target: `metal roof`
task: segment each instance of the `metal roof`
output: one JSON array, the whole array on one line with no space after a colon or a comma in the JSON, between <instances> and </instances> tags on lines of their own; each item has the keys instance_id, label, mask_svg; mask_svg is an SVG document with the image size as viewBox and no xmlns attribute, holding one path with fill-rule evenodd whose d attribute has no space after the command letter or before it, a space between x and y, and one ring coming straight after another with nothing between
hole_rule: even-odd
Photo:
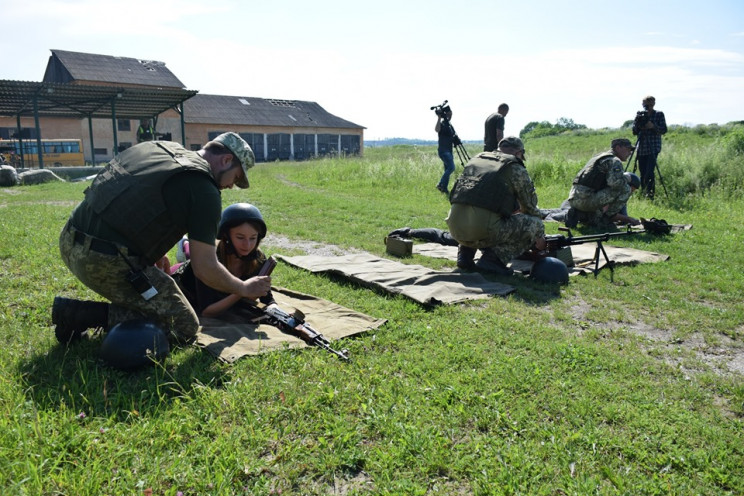
<instances>
[{"instance_id":1,"label":"metal roof","mask_svg":"<svg viewBox=\"0 0 744 496\"><path fill-rule=\"evenodd\" d=\"M54 49L49 59L43 80L44 82L67 83L74 81L84 81L94 83L111 83L119 85L126 85L151 86L161 88L185 88L184 84L167 68L164 62L126 57L95 54L58 50Z\"/></svg>"},{"instance_id":2,"label":"metal roof","mask_svg":"<svg viewBox=\"0 0 744 496\"><path fill-rule=\"evenodd\" d=\"M113 117L112 102L115 102L115 114L117 118L128 119L144 119L157 115L184 102L198 93L198 91L178 88L139 88L91 85L0 80L0 116L32 116L38 109L38 115L43 117L94 118L109 118Z\"/></svg>"},{"instance_id":3,"label":"metal roof","mask_svg":"<svg viewBox=\"0 0 744 496\"><path fill-rule=\"evenodd\" d=\"M269 99L249 97L198 94L184 103L184 119L186 123L295 127L364 129L364 127L336 116L328 112L317 103L308 101Z\"/></svg>"}]
</instances>

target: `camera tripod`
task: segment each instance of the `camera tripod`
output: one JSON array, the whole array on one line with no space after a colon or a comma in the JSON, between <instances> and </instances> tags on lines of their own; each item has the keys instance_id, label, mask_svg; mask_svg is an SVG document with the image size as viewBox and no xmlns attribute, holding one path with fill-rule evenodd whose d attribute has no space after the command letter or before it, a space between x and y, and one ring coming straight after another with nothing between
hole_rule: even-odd
<instances>
[{"instance_id":1,"label":"camera tripod","mask_svg":"<svg viewBox=\"0 0 744 496\"><path fill-rule=\"evenodd\" d=\"M638 167L638 157L635 153L640 141L640 132L639 135L634 146L634 148L629 157L627 163L625 167L625 171L627 171L629 167L631 162L635 155L635 160L633 163L633 168L632 172L635 174ZM659 179L665 194L668 199L668 193L660 170L657 162L655 162L655 170L658 174Z\"/></svg>"},{"instance_id":2,"label":"camera tripod","mask_svg":"<svg viewBox=\"0 0 744 496\"><path fill-rule=\"evenodd\" d=\"M453 136L453 146L462 165L464 167L466 162L470 161L470 157L465 148L462 142L458 136L454 128L451 124L448 119L444 118L443 121L445 125L449 126L452 132Z\"/></svg>"}]
</instances>

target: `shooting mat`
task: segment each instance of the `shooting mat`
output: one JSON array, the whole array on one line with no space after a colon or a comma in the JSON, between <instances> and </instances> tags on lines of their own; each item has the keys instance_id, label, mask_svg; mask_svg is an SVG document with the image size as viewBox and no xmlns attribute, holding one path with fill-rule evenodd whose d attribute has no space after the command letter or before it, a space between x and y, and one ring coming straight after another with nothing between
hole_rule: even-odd
<instances>
[{"instance_id":1,"label":"shooting mat","mask_svg":"<svg viewBox=\"0 0 744 496\"><path fill-rule=\"evenodd\" d=\"M325 272L340 275L363 285L394 294L401 294L423 305L450 304L467 300L488 298L494 295L505 296L515 291L515 287L505 284L486 280L481 274L447 271L438 271L418 265L411 265L392 260L380 258L367 253L357 253L338 256L326 256L310 255L289 257L278 255L276 257L291 265L316 273Z\"/></svg>"},{"instance_id":2,"label":"shooting mat","mask_svg":"<svg viewBox=\"0 0 744 496\"><path fill-rule=\"evenodd\" d=\"M201 327L196 339L196 344L203 347L214 356L229 364L246 355L254 355L282 349L307 347L307 343L296 337L282 332L274 326L247 321L245 316L229 312L219 319L202 317L200 321ZM343 348L341 344L333 342L339 339L377 328L386 323L387 319L377 319L316 297L282 288L272 287L273 295L279 307L290 313L295 309L299 309L305 314L307 323L329 340L334 348ZM318 352L327 353L319 348Z\"/></svg>"},{"instance_id":3,"label":"shooting mat","mask_svg":"<svg viewBox=\"0 0 744 496\"><path fill-rule=\"evenodd\" d=\"M662 254L625 247L617 247L608 245L602 242L608 257L618 265L629 265L643 263L653 263L668 260L670 256ZM570 246L575 267L569 268L569 275L574 275L593 272L594 266L594 260L597 243L584 243L584 244ZM413 253L434 258L441 258L456 261L457 257L457 247L447 246L436 243L425 243L413 245ZM515 259L510 262L509 267L519 272L528 273L531 269L533 261ZM599 269L607 265L604 256L600 253Z\"/></svg>"}]
</instances>

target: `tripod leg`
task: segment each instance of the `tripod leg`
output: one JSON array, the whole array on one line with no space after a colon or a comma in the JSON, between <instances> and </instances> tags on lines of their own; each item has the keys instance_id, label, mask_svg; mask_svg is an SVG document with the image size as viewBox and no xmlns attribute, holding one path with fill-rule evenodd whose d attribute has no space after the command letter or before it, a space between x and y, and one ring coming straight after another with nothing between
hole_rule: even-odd
<instances>
[{"instance_id":1,"label":"tripod leg","mask_svg":"<svg viewBox=\"0 0 744 496\"><path fill-rule=\"evenodd\" d=\"M660 182L664 190L666 196L668 199L668 193L662 176L657 162L655 166L659 177Z\"/></svg>"}]
</instances>

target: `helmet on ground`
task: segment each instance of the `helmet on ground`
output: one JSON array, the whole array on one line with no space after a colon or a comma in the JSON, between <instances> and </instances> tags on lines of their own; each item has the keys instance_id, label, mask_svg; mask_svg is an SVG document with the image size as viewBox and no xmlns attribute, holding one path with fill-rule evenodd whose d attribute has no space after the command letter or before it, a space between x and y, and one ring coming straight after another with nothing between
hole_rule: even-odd
<instances>
[{"instance_id":1,"label":"helmet on ground","mask_svg":"<svg viewBox=\"0 0 744 496\"><path fill-rule=\"evenodd\" d=\"M632 187L636 188L636 189L640 188L641 184L641 181L638 175L635 174L630 172L624 172L624 177L627 183Z\"/></svg>"},{"instance_id":2,"label":"helmet on ground","mask_svg":"<svg viewBox=\"0 0 744 496\"><path fill-rule=\"evenodd\" d=\"M568 284L569 280L569 273L566 264L562 261L553 257L546 257L535 262L530 272L530 277L540 282L558 284Z\"/></svg>"},{"instance_id":3,"label":"helmet on ground","mask_svg":"<svg viewBox=\"0 0 744 496\"><path fill-rule=\"evenodd\" d=\"M147 365L151 365L156 361L164 361L170 350L170 346L166 334L160 327L149 321L137 319L122 322L114 326L106 335L101 345L100 356L108 365L121 370L133 370Z\"/></svg>"},{"instance_id":4,"label":"helmet on ground","mask_svg":"<svg viewBox=\"0 0 744 496\"><path fill-rule=\"evenodd\" d=\"M247 222L255 225L259 232L259 241L266 236L267 228L265 222L259 209L254 205L247 203L236 203L225 208L222 213L218 228L217 238L222 239L226 239L229 233L229 229Z\"/></svg>"}]
</instances>

